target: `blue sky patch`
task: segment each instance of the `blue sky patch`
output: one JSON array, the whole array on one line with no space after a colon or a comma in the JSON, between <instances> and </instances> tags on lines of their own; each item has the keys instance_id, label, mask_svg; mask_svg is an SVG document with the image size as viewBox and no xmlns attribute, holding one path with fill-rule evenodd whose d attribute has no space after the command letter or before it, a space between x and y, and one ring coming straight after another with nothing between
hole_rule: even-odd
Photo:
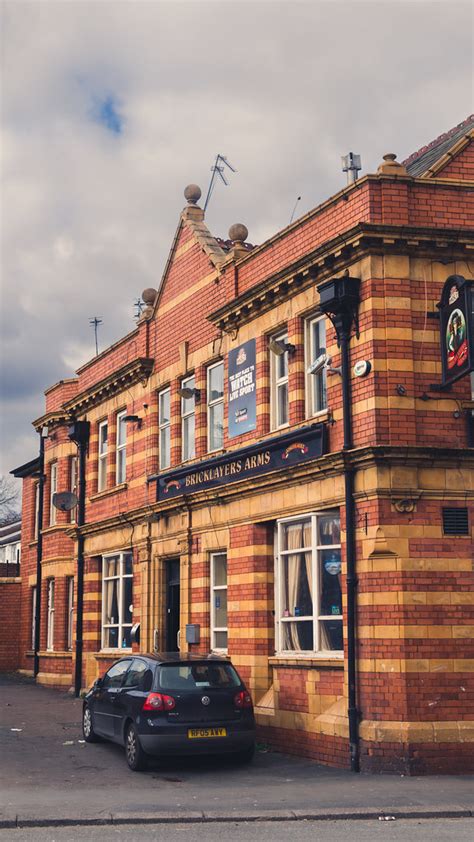
<instances>
[{"instance_id":1,"label":"blue sky patch","mask_svg":"<svg viewBox=\"0 0 474 842\"><path fill-rule=\"evenodd\" d=\"M109 95L104 98L96 101L92 114L94 120L102 125L111 132L116 135L121 134L123 130L124 120L122 116L119 112L119 104L113 95Z\"/></svg>"}]
</instances>

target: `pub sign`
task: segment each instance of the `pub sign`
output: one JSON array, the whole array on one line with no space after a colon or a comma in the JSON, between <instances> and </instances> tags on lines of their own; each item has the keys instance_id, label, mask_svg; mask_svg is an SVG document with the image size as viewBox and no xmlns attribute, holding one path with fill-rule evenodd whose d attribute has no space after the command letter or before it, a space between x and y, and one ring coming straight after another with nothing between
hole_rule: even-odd
<instances>
[{"instance_id":1,"label":"pub sign","mask_svg":"<svg viewBox=\"0 0 474 842\"><path fill-rule=\"evenodd\" d=\"M473 370L474 366L474 320L473 307L474 303L473 286L474 282L466 279L460 275L451 275L446 280L438 306L440 313L440 335L442 366L442 382L444 386L452 383Z\"/></svg>"},{"instance_id":2,"label":"pub sign","mask_svg":"<svg viewBox=\"0 0 474 842\"><path fill-rule=\"evenodd\" d=\"M228 437L232 438L255 429L257 424L256 417L256 341L253 339L246 342L237 348L231 350L228 355Z\"/></svg>"}]
</instances>

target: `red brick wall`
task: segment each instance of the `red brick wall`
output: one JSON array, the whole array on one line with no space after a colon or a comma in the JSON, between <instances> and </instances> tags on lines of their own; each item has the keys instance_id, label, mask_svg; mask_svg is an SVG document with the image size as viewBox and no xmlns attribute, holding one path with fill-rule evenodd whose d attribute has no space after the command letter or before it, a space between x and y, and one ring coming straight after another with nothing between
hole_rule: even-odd
<instances>
[{"instance_id":1,"label":"red brick wall","mask_svg":"<svg viewBox=\"0 0 474 842\"><path fill-rule=\"evenodd\" d=\"M9 671L19 669L19 640L21 596L21 578L0 578L0 671Z\"/></svg>"}]
</instances>

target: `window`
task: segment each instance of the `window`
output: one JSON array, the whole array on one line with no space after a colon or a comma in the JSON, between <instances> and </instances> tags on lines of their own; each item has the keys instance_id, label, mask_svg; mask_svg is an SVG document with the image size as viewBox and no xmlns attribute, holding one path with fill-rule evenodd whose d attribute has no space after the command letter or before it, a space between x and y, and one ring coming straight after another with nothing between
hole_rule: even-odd
<instances>
[{"instance_id":1,"label":"window","mask_svg":"<svg viewBox=\"0 0 474 842\"><path fill-rule=\"evenodd\" d=\"M117 688L121 687L124 676L128 669L131 663L131 660L128 659L122 660L115 664L107 671L102 680L102 688Z\"/></svg>"},{"instance_id":2,"label":"window","mask_svg":"<svg viewBox=\"0 0 474 842\"><path fill-rule=\"evenodd\" d=\"M69 488L70 492L76 495L78 494L78 489L77 485L78 473L77 469L78 467L78 460L77 456L73 456L70 458L69 469ZM76 506L71 510L70 517L71 522L74 522L76 519Z\"/></svg>"},{"instance_id":3,"label":"window","mask_svg":"<svg viewBox=\"0 0 474 842\"><path fill-rule=\"evenodd\" d=\"M182 460L186 461L195 457L195 396L193 393L192 397L187 398L183 397L181 399L182 435ZM194 375L181 381L181 389L187 389L194 390L195 386L195 380Z\"/></svg>"},{"instance_id":4,"label":"window","mask_svg":"<svg viewBox=\"0 0 474 842\"><path fill-rule=\"evenodd\" d=\"M211 578L211 650L227 650L228 640L227 617L227 557L226 553L212 553L210 558Z\"/></svg>"},{"instance_id":5,"label":"window","mask_svg":"<svg viewBox=\"0 0 474 842\"><path fill-rule=\"evenodd\" d=\"M35 646L35 638L36 616L36 610L37 590L36 586L33 586L31 596L31 612L32 610L31 619L31 649L34 650Z\"/></svg>"},{"instance_id":6,"label":"window","mask_svg":"<svg viewBox=\"0 0 474 842\"><path fill-rule=\"evenodd\" d=\"M107 485L107 461L108 439L108 425L107 421L102 421L99 425L99 440L98 447L99 445L98 458L98 492L105 490Z\"/></svg>"},{"instance_id":7,"label":"window","mask_svg":"<svg viewBox=\"0 0 474 842\"><path fill-rule=\"evenodd\" d=\"M222 449L224 441L224 365L222 361L211 366L207 370L207 415L208 437L208 451L210 452Z\"/></svg>"},{"instance_id":8,"label":"window","mask_svg":"<svg viewBox=\"0 0 474 842\"><path fill-rule=\"evenodd\" d=\"M306 321L305 350L305 360L306 370L320 356L326 352L326 322L324 317L316 317ZM326 409L327 404L326 389L326 370L324 367L323 370L315 374L307 373L307 415L312 416Z\"/></svg>"},{"instance_id":9,"label":"window","mask_svg":"<svg viewBox=\"0 0 474 842\"><path fill-rule=\"evenodd\" d=\"M278 353L271 351L271 375L270 379L271 389L271 425L272 429L278 429L288 425L289 418L288 411L288 352ZM274 341L282 343L288 342L288 337L286 333L273 336Z\"/></svg>"},{"instance_id":10,"label":"window","mask_svg":"<svg viewBox=\"0 0 474 842\"><path fill-rule=\"evenodd\" d=\"M125 687L137 687L144 690L143 683L147 672L150 672L145 662L139 659L134 659L130 668L125 678L123 685Z\"/></svg>"},{"instance_id":11,"label":"window","mask_svg":"<svg viewBox=\"0 0 474 842\"><path fill-rule=\"evenodd\" d=\"M34 528L33 530L34 540L38 540L39 528L39 514L40 492L40 484L36 482L34 489Z\"/></svg>"},{"instance_id":12,"label":"window","mask_svg":"<svg viewBox=\"0 0 474 842\"><path fill-rule=\"evenodd\" d=\"M49 579L47 583L47 651L53 651L54 647L54 632L55 588L55 583L54 579Z\"/></svg>"},{"instance_id":13,"label":"window","mask_svg":"<svg viewBox=\"0 0 474 842\"><path fill-rule=\"evenodd\" d=\"M131 633L133 608L132 599L133 574L132 569L132 553L120 553L103 559L102 621L102 648L113 649L131 647Z\"/></svg>"},{"instance_id":14,"label":"window","mask_svg":"<svg viewBox=\"0 0 474 842\"><path fill-rule=\"evenodd\" d=\"M160 391L158 398L159 422L159 464L160 470L164 470L170 467L170 388Z\"/></svg>"},{"instance_id":15,"label":"window","mask_svg":"<svg viewBox=\"0 0 474 842\"><path fill-rule=\"evenodd\" d=\"M66 581L67 585L67 649L72 651L73 645L73 632L74 610L74 577L67 577Z\"/></svg>"},{"instance_id":16,"label":"window","mask_svg":"<svg viewBox=\"0 0 474 842\"><path fill-rule=\"evenodd\" d=\"M297 519L280 521L277 525L276 572L276 645L279 652L307 653L343 651L341 571L340 525L338 511L318 514L309 514Z\"/></svg>"},{"instance_id":17,"label":"window","mask_svg":"<svg viewBox=\"0 0 474 842\"><path fill-rule=\"evenodd\" d=\"M53 496L57 490L57 462L52 462L50 469L50 525L52 526L56 524L56 509L53 504Z\"/></svg>"},{"instance_id":18,"label":"window","mask_svg":"<svg viewBox=\"0 0 474 842\"><path fill-rule=\"evenodd\" d=\"M126 411L125 410L117 414L116 455L116 485L126 482L126 428L127 422L125 421Z\"/></svg>"}]
</instances>

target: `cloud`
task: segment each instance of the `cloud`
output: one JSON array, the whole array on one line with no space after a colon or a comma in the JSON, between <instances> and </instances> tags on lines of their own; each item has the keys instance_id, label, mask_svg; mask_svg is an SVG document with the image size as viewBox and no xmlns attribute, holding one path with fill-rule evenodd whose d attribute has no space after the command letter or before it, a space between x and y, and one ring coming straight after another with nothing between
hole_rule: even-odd
<instances>
[{"instance_id":1,"label":"cloud","mask_svg":"<svg viewBox=\"0 0 474 842\"><path fill-rule=\"evenodd\" d=\"M13 2L3 3L2 145L4 157L1 230L3 403L3 471L34 456L38 445L30 423L43 412L43 389L60 378L71 376L76 365L95 353L91 316L102 318L98 339L102 349L134 327L134 302L144 288L158 285L183 203L183 190L188 182L199 182L205 197L216 153L226 154L237 171L228 187L217 183L206 217L213 234L225 237L232 222L245 222L251 242L259 243L287 224L298 195L300 216L345 184L339 157L351 150L362 155L363 172L374 171L386 151L396 151L400 159L463 119L471 108L471 5L457 2L241 2L157 2Z\"/></svg>"}]
</instances>

